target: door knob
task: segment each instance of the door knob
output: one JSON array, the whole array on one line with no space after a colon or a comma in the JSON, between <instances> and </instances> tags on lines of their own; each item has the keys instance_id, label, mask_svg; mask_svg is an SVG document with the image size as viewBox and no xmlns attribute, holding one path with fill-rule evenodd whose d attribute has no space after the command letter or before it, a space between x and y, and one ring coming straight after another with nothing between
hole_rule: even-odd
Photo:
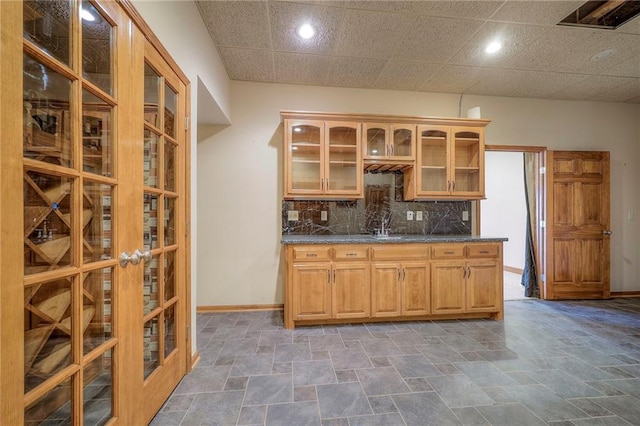
<instances>
[{"instance_id":1,"label":"door knob","mask_svg":"<svg viewBox=\"0 0 640 426\"><path fill-rule=\"evenodd\" d=\"M605 235L612 235L612 231L608 230L604 230L603 233Z\"/></svg>"},{"instance_id":2,"label":"door knob","mask_svg":"<svg viewBox=\"0 0 640 426\"><path fill-rule=\"evenodd\" d=\"M141 252L138 251L140 250L136 250L133 254L130 255L129 253L125 251L121 253L120 257L119 258L119 262L120 266L124 268L125 267L130 263L134 265L136 265L140 263L141 257Z\"/></svg>"},{"instance_id":3,"label":"door knob","mask_svg":"<svg viewBox=\"0 0 640 426\"><path fill-rule=\"evenodd\" d=\"M134 255L136 255L137 254L144 262L146 264L150 262L152 257L151 253L147 250L143 252L139 249L137 249L134 251Z\"/></svg>"}]
</instances>

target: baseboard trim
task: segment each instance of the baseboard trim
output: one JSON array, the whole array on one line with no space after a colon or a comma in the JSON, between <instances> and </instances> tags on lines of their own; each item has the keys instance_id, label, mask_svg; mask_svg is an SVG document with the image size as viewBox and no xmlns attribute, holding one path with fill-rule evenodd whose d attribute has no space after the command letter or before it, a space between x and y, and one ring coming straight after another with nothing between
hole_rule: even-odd
<instances>
[{"instance_id":1,"label":"baseboard trim","mask_svg":"<svg viewBox=\"0 0 640 426\"><path fill-rule=\"evenodd\" d=\"M200 361L201 358L200 355L199 351L196 351L193 355L191 361L191 370L193 370L197 365Z\"/></svg>"},{"instance_id":2,"label":"baseboard trim","mask_svg":"<svg viewBox=\"0 0 640 426\"><path fill-rule=\"evenodd\" d=\"M229 312L252 311L279 311L283 310L283 304L271 304L269 305L266 304L262 305L226 305L204 306L196 306L196 313L219 312Z\"/></svg>"},{"instance_id":3,"label":"baseboard trim","mask_svg":"<svg viewBox=\"0 0 640 426\"><path fill-rule=\"evenodd\" d=\"M504 265L503 268L504 271L513 273L522 275L524 271L525 270L518 268L505 265Z\"/></svg>"},{"instance_id":4,"label":"baseboard trim","mask_svg":"<svg viewBox=\"0 0 640 426\"><path fill-rule=\"evenodd\" d=\"M612 292L610 293L610 297L615 298L629 298L640 297L640 291L630 291L626 292Z\"/></svg>"}]
</instances>

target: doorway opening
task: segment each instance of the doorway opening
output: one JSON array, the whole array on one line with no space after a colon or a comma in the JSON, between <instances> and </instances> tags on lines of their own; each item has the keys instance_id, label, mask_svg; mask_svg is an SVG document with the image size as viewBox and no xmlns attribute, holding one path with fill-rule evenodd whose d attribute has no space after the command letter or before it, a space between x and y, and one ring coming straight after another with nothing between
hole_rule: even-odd
<instances>
[{"instance_id":1,"label":"doorway opening","mask_svg":"<svg viewBox=\"0 0 640 426\"><path fill-rule=\"evenodd\" d=\"M544 229L539 226L544 213L544 174L540 172L543 165L545 147L487 146L485 156L486 199L480 202L480 235L495 235L509 238L504 244L503 261L504 300L520 300L538 296L538 290L541 286L541 280L544 276L543 252L544 246Z\"/></svg>"}]
</instances>

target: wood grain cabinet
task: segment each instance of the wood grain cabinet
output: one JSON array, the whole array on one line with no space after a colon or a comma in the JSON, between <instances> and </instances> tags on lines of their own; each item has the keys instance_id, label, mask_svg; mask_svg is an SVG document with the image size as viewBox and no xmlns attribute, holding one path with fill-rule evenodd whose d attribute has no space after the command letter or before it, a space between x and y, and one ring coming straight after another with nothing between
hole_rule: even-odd
<instances>
[{"instance_id":1,"label":"wood grain cabinet","mask_svg":"<svg viewBox=\"0 0 640 426\"><path fill-rule=\"evenodd\" d=\"M363 157L366 160L386 160L412 162L415 158L415 137L416 125L406 124L386 124L365 122L363 125L362 137Z\"/></svg>"},{"instance_id":2,"label":"wood grain cabinet","mask_svg":"<svg viewBox=\"0 0 640 426\"><path fill-rule=\"evenodd\" d=\"M417 130L417 151L415 167L405 172L405 199L438 199L443 198L466 199L481 199L485 197L484 184L484 128L480 127L444 126L420 125Z\"/></svg>"},{"instance_id":3,"label":"wood grain cabinet","mask_svg":"<svg viewBox=\"0 0 640 426\"><path fill-rule=\"evenodd\" d=\"M285 328L292 328L297 324L311 324L341 322L350 320L369 321L415 319L440 319L489 317L502 320L502 242L488 243L339 244L333 245L315 244L287 245L285 249L287 275L285 286Z\"/></svg>"},{"instance_id":4,"label":"wood grain cabinet","mask_svg":"<svg viewBox=\"0 0 640 426\"><path fill-rule=\"evenodd\" d=\"M347 198L363 198L362 184L363 175L362 168L362 155L360 147L360 123L348 121L331 121L286 119L285 124L285 199L300 198L314 199Z\"/></svg>"}]
</instances>

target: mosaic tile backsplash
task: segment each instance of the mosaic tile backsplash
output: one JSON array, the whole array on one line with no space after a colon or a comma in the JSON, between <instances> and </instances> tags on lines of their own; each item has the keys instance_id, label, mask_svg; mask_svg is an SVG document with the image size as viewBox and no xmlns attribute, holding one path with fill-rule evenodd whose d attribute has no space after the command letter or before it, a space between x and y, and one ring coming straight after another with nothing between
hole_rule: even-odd
<instances>
[{"instance_id":1,"label":"mosaic tile backsplash","mask_svg":"<svg viewBox=\"0 0 640 426\"><path fill-rule=\"evenodd\" d=\"M355 201L282 201L282 226L283 234L300 235L343 235L374 234L375 230L380 228L383 218L390 230L390 234L457 235L471 235L471 201L402 201L403 179L402 173L365 173L364 180L365 198ZM289 211L298 211L298 221L288 221ZM407 211L414 211L414 220L407 221ZM418 221L415 216L418 211L422 211L423 221ZM326 211L326 221L322 215ZM463 212L467 212L466 218Z\"/></svg>"}]
</instances>

